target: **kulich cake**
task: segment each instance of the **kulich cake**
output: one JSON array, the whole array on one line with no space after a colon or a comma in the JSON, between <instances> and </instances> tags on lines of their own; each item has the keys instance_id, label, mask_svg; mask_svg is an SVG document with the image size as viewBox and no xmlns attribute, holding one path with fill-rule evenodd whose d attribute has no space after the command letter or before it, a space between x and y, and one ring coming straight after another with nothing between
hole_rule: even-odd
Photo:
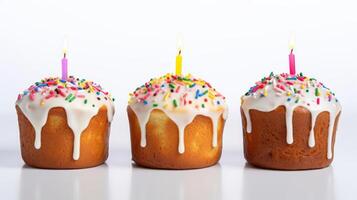
<instances>
[{"instance_id":1,"label":"kulich cake","mask_svg":"<svg viewBox=\"0 0 357 200\"><path fill-rule=\"evenodd\" d=\"M244 152L246 160L250 163L258 167L289 170L321 168L329 166L333 158L334 146L336 131L341 110L341 106L334 93L322 83L313 78L308 78L301 73L296 75L290 75L285 73L278 75L271 73L269 76L262 79L255 84L242 98L241 111L243 124L244 146Z\"/></svg>"},{"instance_id":2,"label":"kulich cake","mask_svg":"<svg viewBox=\"0 0 357 200\"><path fill-rule=\"evenodd\" d=\"M102 90L101 86L93 82L82 79L75 78L70 76L66 81L59 78L46 78L32 85L22 93L18 95L16 103L16 108L18 116L22 157L26 164L36 167L43 168L82 168L95 166L104 163L108 156L108 145L110 126L114 113L114 99L106 92Z\"/></svg>"},{"instance_id":3,"label":"kulich cake","mask_svg":"<svg viewBox=\"0 0 357 200\"><path fill-rule=\"evenodd\" d=\"M168 74L161 77L152 79L134 91L129 98L129 104L127 109L130 124L132 153L132 159L139 165L152 168L181 169L200 168L210 166L216 164L220 158L222 147L222 137L224 125L228 112L224 97L219 93L207 82L195 78L190 75L184 76L179 76Z\"/></svg>"}]
</instances>

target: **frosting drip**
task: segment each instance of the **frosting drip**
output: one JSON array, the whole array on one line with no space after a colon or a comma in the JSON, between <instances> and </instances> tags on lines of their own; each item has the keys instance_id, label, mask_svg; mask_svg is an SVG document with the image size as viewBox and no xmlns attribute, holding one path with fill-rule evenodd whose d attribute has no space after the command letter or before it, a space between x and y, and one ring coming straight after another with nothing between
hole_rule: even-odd
<instances>
[{"instance_id":1,"label":"frosting drip","mask_svg":"<svg viewBox=\"0 0 357 200\"><path fill-rule=\"evenodd\" d=\"M101 107L105 106L107 110L108 120L110 122L112 121L114 113L114 99L108 93L103 91L100 85L84 79L77 79L70 76L68 80L62 80L58 78L47 78L35 83L22 93L18 97L16 104L31 123L35 131L35 139L34 146L37 150L41 148L41 135L42 127L46 124L49 112L51 108L59 107L64 108L66 113L68 126L72 129L74 135L73 154L73 159L78 160L80 156L80 138L82 133L87 127L92 117L96 115Z\"/></svg>"},{"instance_id":2,"label":"frosting drip","mask_svg":"<svg viewBox=\"0 0 357 200\"><path fill-rule=\"evenodd\" d=\"M321 113L325 111L329 112L330 119L329 119L327 159L332 159L332 139L335 120L341 110L341 106L334 93L320 82L313 78L308 78L301 73L293 76L285 73L278 75L271 73L269 76L264 78L257 82L255 86L251 87L249 91L242 97L242 104L241 106L247 121L247 125L246 129L248 134L252 132L252 126L249 111L253 109L264 112L270 112L280 106L285 106L286 110L286 124L287 134L286 141L289 145L293 143L293 113L295 108L300 106L309 110L311 114L311 129L309 134L308 145L311 148L315 146L315 138L314 129L317 117Z\"/></svg>"},{"instance_id":3,"label":"frosting drip","mask_svg":"<svg viewBox=\"0 0 357 200\"><path fill-rule=\"evenodd\" d=\"M221 115L225 120L229 111L225 102L225 97L215 90L209 83L199 79L193 78L190 74L186 76L176 76L171 74L167 74L164 76L153 79L136 89L129 97L129 105L136 115L139 122L141 133L141 147L146 147L146 124L148 123L150 116L152 110L157 109L161 110L177 125L179 132L178 138L179 138L178 152L182 154L185 150L184 139L184 131L186 126L192 122L197 115L201 115L209 117L212 121L213 131L212 147L217 147L217 137L218 121Z\"/></svg>"}]
</instances>

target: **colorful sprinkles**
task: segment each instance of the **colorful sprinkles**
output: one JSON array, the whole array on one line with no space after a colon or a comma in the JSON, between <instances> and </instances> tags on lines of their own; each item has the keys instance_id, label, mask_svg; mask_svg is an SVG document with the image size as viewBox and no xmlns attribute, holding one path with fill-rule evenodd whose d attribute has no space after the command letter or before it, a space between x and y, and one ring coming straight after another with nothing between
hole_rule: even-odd
<instances>
[{"instance_id":1,"label":"colorful sprinkles","mask_svg":"<svg viewBox=\"0 0 357 200\"><path fill-rule=\"evenodd\" d=\"M322 99L326 99L330 103L334 98L337 103L337 100L334 93L330 91L330 89L326 87L320 82L319 82L314 78L309 78L300 73L296 75L290 75L286 73L275 75L272 71L269 76L263 78L259 81L252 87L249 90L244 96L253 96L261 98L267 97L269 95L276 95L286 97L286 101L290 102L299 103L303 100L305 96L312 92L315 99L311 102L304 102L308 106L312 105L313 102L317 105L320 105ZM269 87L272 85L275 94L269 94L267 87ZM322 91L323 88L326 92L324 95Z\"/></svg>"},{"instance_id":2,"label":"colorful sprinkles","mask_svg":"<svg viewBox=\"0 0 357 200\"><path fill-rule=\"evenodd\" d=\"M62 98L70 104L80 98L83 104L88 104L88 100L85 95L87 93L94 93L98 95L97 100L100 101L104 99L114 101L114 97L113 99L108 92L103 91L101 86L91 81L88 81L84 79L81 79L71 76L66 80L62 80L58 77L54 78L46 78L38 82L36 82L21 94L19 94L17 100L20 100L24 98L30 98L31 101L35 101L36 96L37 97L41 98L40 103L41 107L45 105L47 100L54 98ZM92 104L93 108L96 105ZM38 93L40 95L34 95ZM104 98L100 98L101 95Z\"/></svg>"},{"instance_id":3,"label":"colorful sprinkles","mask_svg":"<svg viewBox=\"0 0 357 200\"><path fill-rule=\"evenodd\" d=\"M205 109L209 105L221 107L223 102L225 101L225 97L219 93L207 82L203 80L194 78L189 74L185 76L179 76L172 74L167 74L158 78L154 78L140 87L136 89L133 93L129 94L129 104L140 103L144 104L146 106L168 108L176 109L177 108L189 106L193 107L196 109Z\"/></svg>"}]
</instances>

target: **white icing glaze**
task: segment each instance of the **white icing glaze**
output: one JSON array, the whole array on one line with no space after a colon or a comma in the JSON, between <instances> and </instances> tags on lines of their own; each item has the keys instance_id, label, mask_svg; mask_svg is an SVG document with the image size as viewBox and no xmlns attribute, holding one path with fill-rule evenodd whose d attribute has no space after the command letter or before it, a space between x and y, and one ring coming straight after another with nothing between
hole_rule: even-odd
<instances>
[{"instance_id":1,"label":"white icing glaze","mask_svg":"<svg viewBox=\"0 0 357 200\"><path fill-rule=\"evenodd\" d=\"M210 118L212 122L213 134L212 147L217 147L218 122L221 115L226 120L228 113L228 109L223 96L216 92L202 81L201 84L196 83L192 88L190 84L182 85L174 81L171 83L175 85L174 92L170 92L171 89L168 83L163 79L158 78L151 81L151 85L158 85L154 91L155 95L147 95L147 88L143 87L136 91L138 95L137 96L131 95L129 102L129 106L134 112L138 120L141 132L141 147L146 147L146 125L150 117L152 110L157 109L161 110L177 125L179 134L178 137L179 138L178 151L181 154L185 152L184 132L187 125L191 123L197 115L202 115ZM203 94L207 90L213 93L213 97L207 94L197 97L197 89L199 94ZM172 102L176 100L177 105L175 106ZM178 85L181 88L176 92ZM165 75L169 77L172 78L172 75ZM146 96L145 101L142 97Z\"/></svg>"},{"instance_id":2,"label":"white icing glaze","mask_svg":"<svg viewBox=\"0 0 357 200\"><path fill-rule=\"evenodd\" d=\"M293 143L293 115L294 109L300 106L305 108L311 112L311 130L309 135L308 146L312 148L315 146L315 138L314 129L316 120L319 114L325 111L329 112L330 119L329 119L327 159L332 159L332 141L335 119L342 109L340 104L328 88L324 87L323 84L313 79L311 80L307 78L299 80L300 79L292 80L285 80L288 76L284 74L277 76L270 76L272 80L268 80L263 84L262 88L257 89L252 88L245 96L242 96L242 109L245 116L247 125L246 128L247 133L252 133L252 125L249 110L257 110L263 112L269 112L274 110L280 106L284 106L286 109L286 124L287 134L286 141L289 145ZM257 82L258 87L263 82ZM286 81L291 83L293 84L286 84ZM278 86L283 85L283 89ZM279 83L276 82L279 78ZM319 91L316 93L316 89Z\"/></svg>"},{"instance_id":3,"label":"white icing glaze","mask_svg":"<svg viewBox=\"0 0 357 200\"><path fill-rule=\"evenodd\" d=\"M100 92L100 93L93 92L89 93L85 90L73 90L66 88L63 89L63 93L67 96L71 94L81 96L81 98L77 98L71 102L70 102L60 95L59 96L46 99L45 97L49 91L54 90L58 86L47 86L42 93L41 88L39 92L33 93L33 97L31 100L30 95L24 95L16 101L16 105L20 108L23 113L32 125L35 131L35 141L34 145L36 149L41 149L41 135L42 127L46 124L49 112L52 108L59 107L64 109L66 113L68 126L72 129L74 135L73 156L73 160L78 160L80 156L80 138L82 133L87 127L92 117L96 115L101 107L106 106L108 121L111 122L114 114L114 105L111 99L106 95ZM87 99L87 103L83 102ZM100 100L96 99L100 97ZM107 100L103 99L107 97Z\"/></svg>"}]
</instances>

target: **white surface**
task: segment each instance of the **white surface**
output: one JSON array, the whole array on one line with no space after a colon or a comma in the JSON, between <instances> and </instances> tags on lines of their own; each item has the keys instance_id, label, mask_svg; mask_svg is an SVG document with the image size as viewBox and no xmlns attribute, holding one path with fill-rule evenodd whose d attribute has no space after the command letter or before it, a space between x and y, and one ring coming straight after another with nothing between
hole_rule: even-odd
<instances>
[{"instance_id":1,"label":"white surface","mask_svg":"<svg viewBox=\"0 0 357 200\"><path fill-rule=\"evenodd\" d=\"M246 164L242 156L242 152L237 150L226 150L219 165L204 169L176 171L172 170L155 170L139 168L130 163L130 152L126 150L113 150L106 165L90 169L76 170L46 170L29 168L22 163L17 152L11 151L1 151L0 160L5 161L0 164L1 199L52 200L62 200L121 199L142 200L146 199L161 200L193 200L202 199L206 200L221 199L243 199L252 200L271 199L275 200L286 199L292 200L311 199L325 200L344 199L356 199L357 192L355 188L356 177L354 172L357 166L357 162L343 155L338 155L339 157L333 165L325 169L305 171L280 171L256 169Z\"/></svg>"},{"instance_id":2,"label":"white surface","mask_svg":"<svg viewBox=\"0 0 357 200\"><path fill-rule=\"evenodd\" d=\"M0 0L0 65L1 75L0 120L1 126L0 149L0 189L1 199L49 199L47 195L59 199L110 199L138 199L152 196L156 199L196 199L205 197L215 199L356 199L356 143L357 137L355 132L357 92L356 86L357 16L355 1L307 0L294 1L286 0L255 0L247 1L225 0L204 0L200 1L186 0L175 1L161 0L106 1ZM336 157L332 168L314 171L286 172L258 170L245 167L242 151L241 122L239 110L240 96L257 80L273 71L278 72L288 71L288 40L292 31L296 33L296 52L297 70L317 78L335 91L343 106L341 121L336 143ZM206 79L227 97L230 108L230 114L225 128L223 157L220 166L201 170L177 172L173 171L144 170L132 167L130 161L128 124L125 110L128 92L149 79L173 70L176 44L176 36L179 31L184 35L183 70ZM85 170L57 171L39 170L24 168L19 153L18 130L14 104L17 94L32 83L45 76L60 75L60 61L64 35L69 35L69 70L71 74L99 82L116 97L116 110L111 135L111 154L106 167Z\"/></svg>"}]
</instances>

